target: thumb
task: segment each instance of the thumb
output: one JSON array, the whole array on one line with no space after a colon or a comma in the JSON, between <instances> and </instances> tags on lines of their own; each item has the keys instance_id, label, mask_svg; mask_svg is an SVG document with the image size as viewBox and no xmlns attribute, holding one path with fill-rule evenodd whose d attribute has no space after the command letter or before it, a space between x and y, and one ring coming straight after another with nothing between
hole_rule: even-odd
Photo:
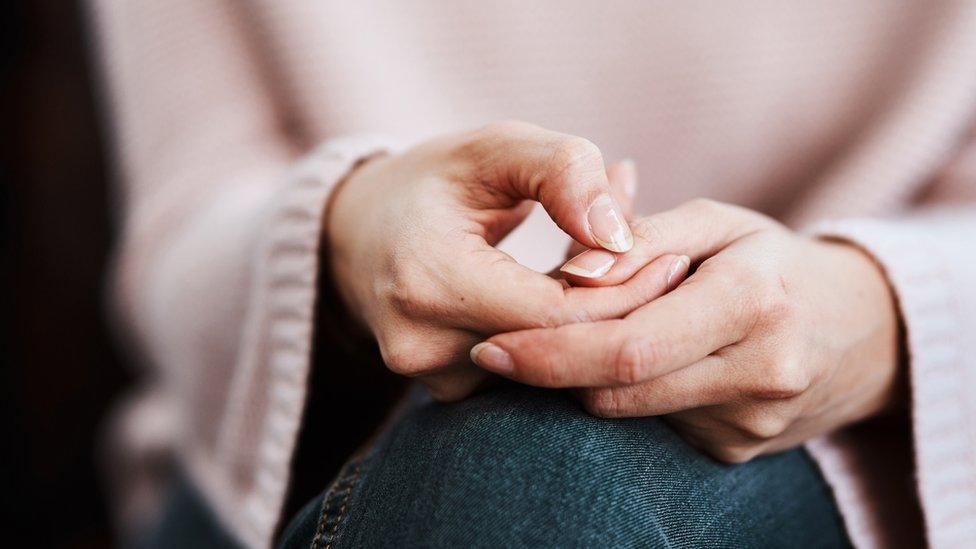
<instances>
[{"instance_id":1,"label":"thumb","mask_svg":"<svg viewBox=\"0 0 976 549\"><path fill-rule=\"evenodd\" d=\"M573 258L560 268L571 283L587 286L616 285L628 279L648 263L665 254L680 254L688 257L691 263L699 263L749 233L778 226L775 221L757 212L741 207L698 198L669 210L635 220L631 225L637 237L635 245L630 253L614 255L599 249L587 250Z\"/></svg>"},{"instance_id":2,"label":"thumb","mask_svg":"<svg viewBox=\"0 0 976 549\"><path fill-rule=\"evenodd\" d=\"M490 186L509 200L530 199L540 202L556 224L575 240L589 247L626 253L633 245L633 236L627 222L623 208L615 197L606 173L601 152L594 144L582 138L554 132L529 124L518 122L505 122L491 125L478 131L463 149L477 165L490 171L476 181ZM499 206L490 198L493 193L486 193L489 202L480 206L492 208Z\"/></svg>"},{"instance_id":3,"label":"thumb","mask_svg":"<svg viewBox=\"0 0 976 549\"><path fill-rule=\"evenodd\" d=\"M633 202L636 197L637 183L637 172L636 165L633 160L625 159L611 165L607 170L607 176L611 189L611 193L623 210L625 218L629 221L633 219ZM565 259L568 260L589 249L573 239L568 247ZM549 275L558 278L562 277L558 269L554 269Z\"/></svg>"}]
</instances>

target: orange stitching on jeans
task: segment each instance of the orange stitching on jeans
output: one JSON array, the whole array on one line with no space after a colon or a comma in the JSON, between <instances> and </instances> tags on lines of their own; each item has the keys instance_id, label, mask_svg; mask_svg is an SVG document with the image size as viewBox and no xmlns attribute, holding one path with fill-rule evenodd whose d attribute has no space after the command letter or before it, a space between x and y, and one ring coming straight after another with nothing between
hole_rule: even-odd
<instances>
[{"instance_id":1,"label":"orange stitching on jeans","mask_svg":"<svg viewBox=\"0 0 976 549\"><path fill-rule=\"evenodd\" d=\"M310 545L310 549L318 549L325 536L327 525L331 517L334 507L334 503L341 490L343 499L336 524L331 528L326 548L330 548L333 541L347 505L349 496L361 473L361 468L366 456L354 457L342 469L336 479L330 486L323 497L316 530ZM355 462L355 468L352 474L346 473Z\"/></svg>"},{"instance_id":2,"label":"orange stitching on jeans","mask_svg":"<svg viewBox=\"0 0 976 549\"><path fill-rule=\"evenodd\" d=\"M324 528L327 518L328 504L334 488L338 486L339 480L337 479L336 483L328 489L324 497L319 515L318 523L315 534L310 545L310 549L316 549L324 533Z\"/></svg>"},{"instance_id":3,"label":"orange stitching on jeans","mask_svg":"<svg viewBox=\"0 0 976 549\"><path fill-rule=\"evenodd\" d=\"M357 462L353 477L346 489L337 519L330 533L329 539L324 549L331 549L335 536L344 516L344 513L351 493L359 478L362 467L362 460Z\"/></svg>"}]
</instances>

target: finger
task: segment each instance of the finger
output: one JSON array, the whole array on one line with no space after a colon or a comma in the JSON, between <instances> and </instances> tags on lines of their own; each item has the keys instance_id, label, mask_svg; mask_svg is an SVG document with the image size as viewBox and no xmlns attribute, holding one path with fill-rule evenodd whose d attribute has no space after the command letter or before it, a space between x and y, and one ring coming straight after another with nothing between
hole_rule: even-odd
<instances>
[{"instance_id":1,"label":"finger","mask_svg":"<svg viewBox=\"0 0 976 549\"><path fill-rule=\"evenodd\" d=\"M567 247L566 255L564 256L567 261L579 254L589 249L574 241L571 241ZM561 279L565 277L565 274L561 271L559 267L554 267L547 275L553 278ZM613 261L616 261L616 255L613 256Z\"/></svg>"},{"instance_id":2,"label":"finger","mask_svg":"<svg viewBox=\"0 0 976 549\"><path fill-rule=\"evenodd\" d=\"M631 221L637 187L637 179L636 164L631 160L627 159L611 165L607 170L607 174L614 197L622 207L626 219ZM568 260L590 249L575 240L571 240L564 258ZM563 278L563 274L557 269L553 269L548 275L555 278Z\"/></svg>"},{"instance_id":3,"label":"finger","mask_svg":"<svg viewBox=\"0 0 976 549\"><path fill-rule=\"evenodd\" d=\"M481 338L477 334L464 330L419 323L402 321L389 322L376 331L377 342L384 362L390 370L398 374L409 377L423 376L434 372L445 371L463 364L470 364L468 349Z\"/></svg>"},{"instance_id":4,"label":"finger","mask_svg":"<svg viewBox=\"0 0 976 549\"><path fill-rule=\"evenodd\" d=\"M527 384L549 387L599 387L638 383L670 373L700 360L719 349L741 340L751 327L751 308L745 306L744 290L718 277L697 278L693 276L673 291L641 307L623 319L563 326L555 328L526 330L496 335L472 349L473 361L485 369Z\"/></svg>"},{"instance_id":5,"label":"finger","mask_svg":"<svg viewBox=\"0 0 976 549\"><path fill-rule=\"evenodd\" d=\"M611 165L607 170L607 177L610 184L611 194L621 207L623 211L624 216L628 221L632 219L638 183L636 163L630 159L625 159Z\"/></svg>"},{"instance_id":6,"label":"finger","mask_svg":"<svg viewBox=\"0 0 976 549\"><path fill-rule=\"evenodd\" d=\"M700 408L669 415L665 418L679 436L695 448L719 461L727 463L743 463L764 452L766 443L757 441L745 435L722 420L713 408Z\"/></svg>"},{"instance_id":7,"label":"finger","mask_svg":"<svg viewBox=\"0 0 976 549\"><path fill-rule=\"evenodd\" d=\"M714 254L735 240L762 228L776 226L774 221L750 210L707 200L695 200L668 211L638 219L631 224L635 237L635 247L625 254L617 254L612 268L602 273L588 274L578 267L582 264L592 264L595 260L589 256L604 258L607 253L603 249L584 252L567 262L561 269L572 284L584 286L600 286L618 284L630 277L649 261L665 253L682 254L687 255L695 262Z\"/></svg>"},{"instance_id":8,"label":"finger","mask_svg":"<svg viewBox=\"0 0 976 549\"><path fill-rule=\"evenodd\" d=\"M452 402L460 400L470 395L486 384L490 378L499 379L493 376L471 364L465 356L465 363L451 366L423 376L419 378L434 399L441 402Z\"/></svg>"},{"instance_id":9,"label":"finger","mask_svg":"<svg viewBox=\"0 0 976 549\"><path fill-rule=\"evenodd\" d=\"M721 355L711 355L686 367L642 383L610 387L588 388L581 391L579 395L587 411L600 417L614 418L621 417L644 417L670 414L686 410L716 405L736 399L741 394L735 376Z\"/></svg>"},{"instance_id":10,"label":"finger","mask_svg":"<svg viewBox=\"0 0 976 549\"><path fill-rule=\"evenodd\" d=\"M558 281L535 272L511 260L492 260L486 258L503 252L485 251L487 266L483 264L474 267L460 260L453 268L458 271L449 277L454 283L447 286L453 294L447 301L454 305L440 315L453 326L487 334L530 328L551 327L569 323L618 318L670 290L668 276L675 262L687 265L687 260L669 255L652 262L625 283L616 286L597 288L580 288L566 287ZM676 283L672 276L670 284Z\"/></svg>"},{"instance_id":11,"label":"finger","mask_svg":"<svg viewBox=\"0 0 976 549\"><path fill-rule=\"evenodd\" d=\"M470 360L469 349L481 338L469 331L431 326L411 324L409 328L401 326L379 332L377 336L382 358L391 371L409 377L417 377L426 387L433 398L440 401L454 401L466 397L478 388L491 375L476 367Z\"/></svg>"},{"instance_id":12,"label":"finger","mask_svg":"<svg viewBox=\"0 0 976 549\"><path fill-rule=\"evenodd\" d=\"M491 125L474 133L461 149L464 160L477 166L479 172L474 181L478 186L488 184L495 193L471 193L477 207L498 208L497 192L511 200L532 199L540 202L559 227L574 239L590 247L623 252L632 248L633 238L622 208L613 196L600 150L592 143L582 138L554 132L526 123L509 122Z\"/></svg>"}]
</instances>

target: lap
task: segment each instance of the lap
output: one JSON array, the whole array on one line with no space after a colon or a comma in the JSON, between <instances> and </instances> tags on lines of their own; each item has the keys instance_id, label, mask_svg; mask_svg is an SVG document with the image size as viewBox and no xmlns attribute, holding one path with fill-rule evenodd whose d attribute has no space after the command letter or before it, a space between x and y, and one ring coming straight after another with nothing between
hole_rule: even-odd
<instances>
[{"instance_id":1,"label":"lap","mask_svg":"<svg viewBox=\"0 0 976 549\"><path fill-rule=\"evenodd\" d=\"M577 546L758 547L781 546L841 547L849 545L828 487L805 452L801 448L734 466L717 463L684 444L663 421L652 418L609 420L588 416L566 393L505 385L465 401L446 405L421 400L387 430L369 451L349 462L332 486L303 510L286 531L283 542L286 547L401 546Z\"/></svg>"}]
</instances>

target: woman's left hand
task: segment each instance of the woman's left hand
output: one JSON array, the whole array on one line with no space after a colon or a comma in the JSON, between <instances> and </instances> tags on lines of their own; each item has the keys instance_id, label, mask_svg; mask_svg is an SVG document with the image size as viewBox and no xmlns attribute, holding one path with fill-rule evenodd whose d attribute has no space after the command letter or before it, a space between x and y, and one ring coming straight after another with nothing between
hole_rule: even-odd
<instances>
[{"instance_id":1,"label":"woman's left hand","mask_svg":"<svg viewBox=\"0 0 976 549\"><path fill-rule=\"evenodd\" d=\"M569 263L568 278L578 285L608 285L623 282L649 261L666 253L685 254L699 267L678 288L620 319L498 334L472 349L472 359L483 368L524 383L548 387L578 387L583 404L590 412L603 417L666 416L688 441L724 461L743 462L759 454L786 449L811 438L877 414L896 403L899 391L899 324L894 299L882 272L869 256L849 244L805 238L755 211L699 199L670 211L637 220L631 225L637 242L626 255L591 249ZM604 275L592 278L571 275L573 261L591 266L602 260L614 263Z\"/></svg>"}]
</instances>

